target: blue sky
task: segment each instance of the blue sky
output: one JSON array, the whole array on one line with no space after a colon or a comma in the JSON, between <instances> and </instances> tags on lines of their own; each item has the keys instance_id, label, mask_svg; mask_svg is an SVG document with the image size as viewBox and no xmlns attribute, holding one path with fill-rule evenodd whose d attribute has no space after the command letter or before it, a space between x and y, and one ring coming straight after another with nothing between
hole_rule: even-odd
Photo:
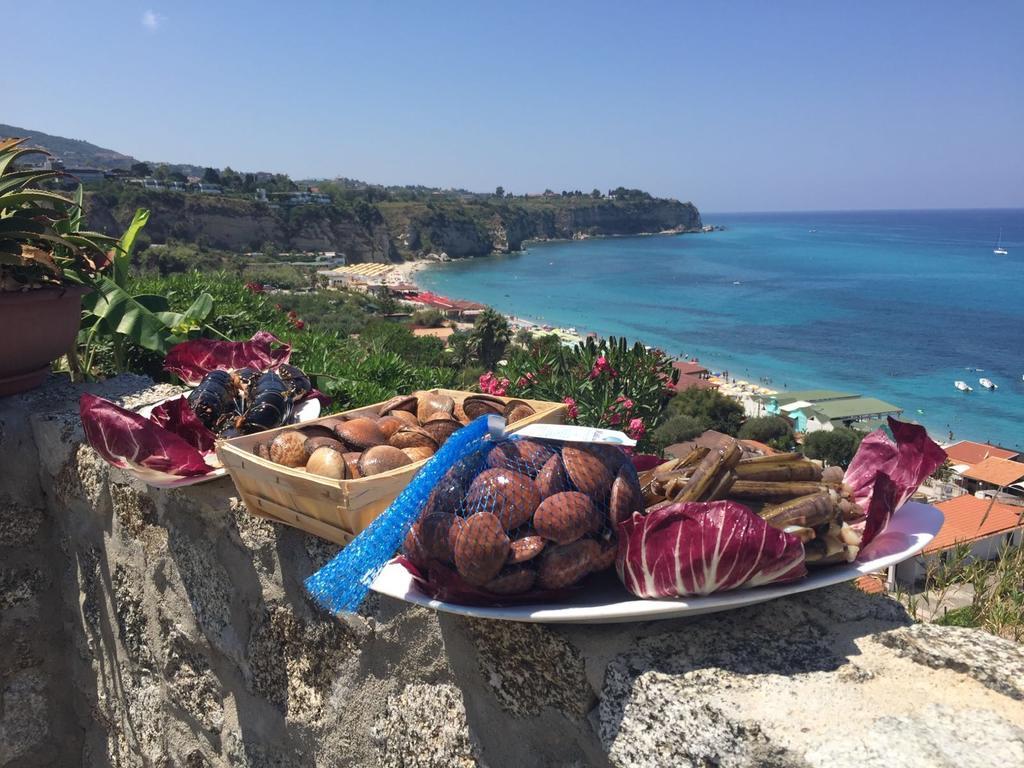
<instances>
[{"instance_id":1,"label":"blue sky","mask_svg":"<svg viewBox=\"0 0 1024 768\"><path fill-rule=\"evenodd\" d=\"M1024 206L1024 2L634 2L294 2L34 1L5 7L5 27L26 32L6 37L1 122L87 140L143 158L286 172L298 177L342 175L385 183L416 183L521 192L627 185L695 202L704 211Z\"/></svg>"}]
</instances>

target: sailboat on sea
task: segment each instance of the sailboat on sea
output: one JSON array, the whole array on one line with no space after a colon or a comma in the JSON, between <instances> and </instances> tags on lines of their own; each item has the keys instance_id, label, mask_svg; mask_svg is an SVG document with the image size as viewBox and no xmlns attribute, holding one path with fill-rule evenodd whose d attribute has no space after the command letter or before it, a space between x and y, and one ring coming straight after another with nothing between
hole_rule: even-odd
<instances>
[{"instance_id":1,"label":"sailboat on sea","mask_svg":"<svg viewBox=\"0 0 1024 768\"><path fill-rule=\"evenodd\" d=\"M1002 230L1000 229L999 235L996 246L992 252L996 255L1008 255L1008 250L1002 246L1001 242Z\"/></svg>"}]
</instances>

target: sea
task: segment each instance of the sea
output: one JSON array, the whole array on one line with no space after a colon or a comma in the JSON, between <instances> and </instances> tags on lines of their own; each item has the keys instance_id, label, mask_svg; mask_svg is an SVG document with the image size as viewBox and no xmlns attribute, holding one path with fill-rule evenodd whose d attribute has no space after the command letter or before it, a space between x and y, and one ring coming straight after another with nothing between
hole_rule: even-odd
<instances>
[{"instance_id":1,"label":"sea","mask_svg":"<svg viewBox=\"0 0 1024 768\"><path fill-rule=\"evenodd\" d=\"M486 303L507 314L558 327L638 339L680 357L697 358L709 368L781 390L834 389L876 397L904 408L903 418L923 423L936 438L986 441L1024 450L1024 209L702 214L704 222L725 230L696 234L596 238L581 241L532 243L523 252L433 265L416 275L420 285L443 295ZM964 394L953 387L956 380L966 381L974 390ZM989 392L977 383L984 376L999 387ZM1009 255L993 254L999 236Z\"/></svg>"}]
</instances>

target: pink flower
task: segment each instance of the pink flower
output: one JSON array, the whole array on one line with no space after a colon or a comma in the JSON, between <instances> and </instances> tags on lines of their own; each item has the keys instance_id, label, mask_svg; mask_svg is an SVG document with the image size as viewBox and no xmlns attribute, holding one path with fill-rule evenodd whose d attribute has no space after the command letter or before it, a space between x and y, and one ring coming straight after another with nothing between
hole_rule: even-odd
<instances>
[{"instance_id":1,"label":"pink flower","mask_svg":"<svg viewBox=\"0 0 1024 768\"><path fill-rule=\"evenodd\" d=\"M564 397L563 402L567 407L567 415L572 419L576 419L578 416L578 408L575 400L571 397Z\"/></svg>"},{"instance_id":2,"label":"pink flower","mask_svg":"<svg viewBox=\"0 0 1024 768\"><path fill-rule=\"evenodd\" d=\"M620 424L622 420L621 414L615 413L608 418L609 424L614 426Z\"/></svg>"},{"instance_id":3,"label":"pink flower","mask_svg":"<svg viewBox=\"0 0 1024 768\"><path fill-rule=\"evenodd\" d=\"M608 373L611 378L617 377L617 372L613 369L608 360L604 355L600 355L597 359L589 375L589 379L595 379L603 373Z\"/></svg>"},{"instance_id":4,"label":"pink flower","mask_svg":"<svg viewBox=\"0 0 1024 768\"><path fill-rule=\"evenodd\" d=\"M522 376L518 378L516 384L517 388L522 388L526 386L529 382L526 376Z\"/></svg>"},{"instance_id":5,"label":"pink flower","mask_svg":"<svg viewBox=\"0 0 1024 768\"><path fill-rule=\"evenodd\" d=\"M630 421L626 431L629 436L633 439L638 440L642 438L646 431L645 425L642 419L638 418L635 418Z\"/></svg>"},{"instance_id":6,"label":"pink flower","mask_svg":"<svg viewBox=\"0 0 1024 768\"><path fill-rule=\"evenodd\" d=\"M293 325L296 329L300 330L304 329L305 325L305 321L301 319L297 319L293 321Z\"/></svg>"}]
</instances>

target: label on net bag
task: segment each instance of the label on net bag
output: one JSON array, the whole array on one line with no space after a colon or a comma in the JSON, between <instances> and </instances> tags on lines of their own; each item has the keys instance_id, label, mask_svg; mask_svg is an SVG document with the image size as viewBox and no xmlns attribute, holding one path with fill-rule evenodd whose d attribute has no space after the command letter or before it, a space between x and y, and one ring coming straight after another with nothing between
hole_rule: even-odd
<instances>
[{"instance_id":1,"label":"label on net bag","mask_svg":"<svg viewBox=\"0 0 1024 768\"><path fill-rule=\"evenodd\" d=\"M582 426L549 424L532 424L516 431L514 435L518 437L527 437L568 442L595 443L632 447L636 445L636 441L619 431Z\"/></svg>"}]
</instances>

